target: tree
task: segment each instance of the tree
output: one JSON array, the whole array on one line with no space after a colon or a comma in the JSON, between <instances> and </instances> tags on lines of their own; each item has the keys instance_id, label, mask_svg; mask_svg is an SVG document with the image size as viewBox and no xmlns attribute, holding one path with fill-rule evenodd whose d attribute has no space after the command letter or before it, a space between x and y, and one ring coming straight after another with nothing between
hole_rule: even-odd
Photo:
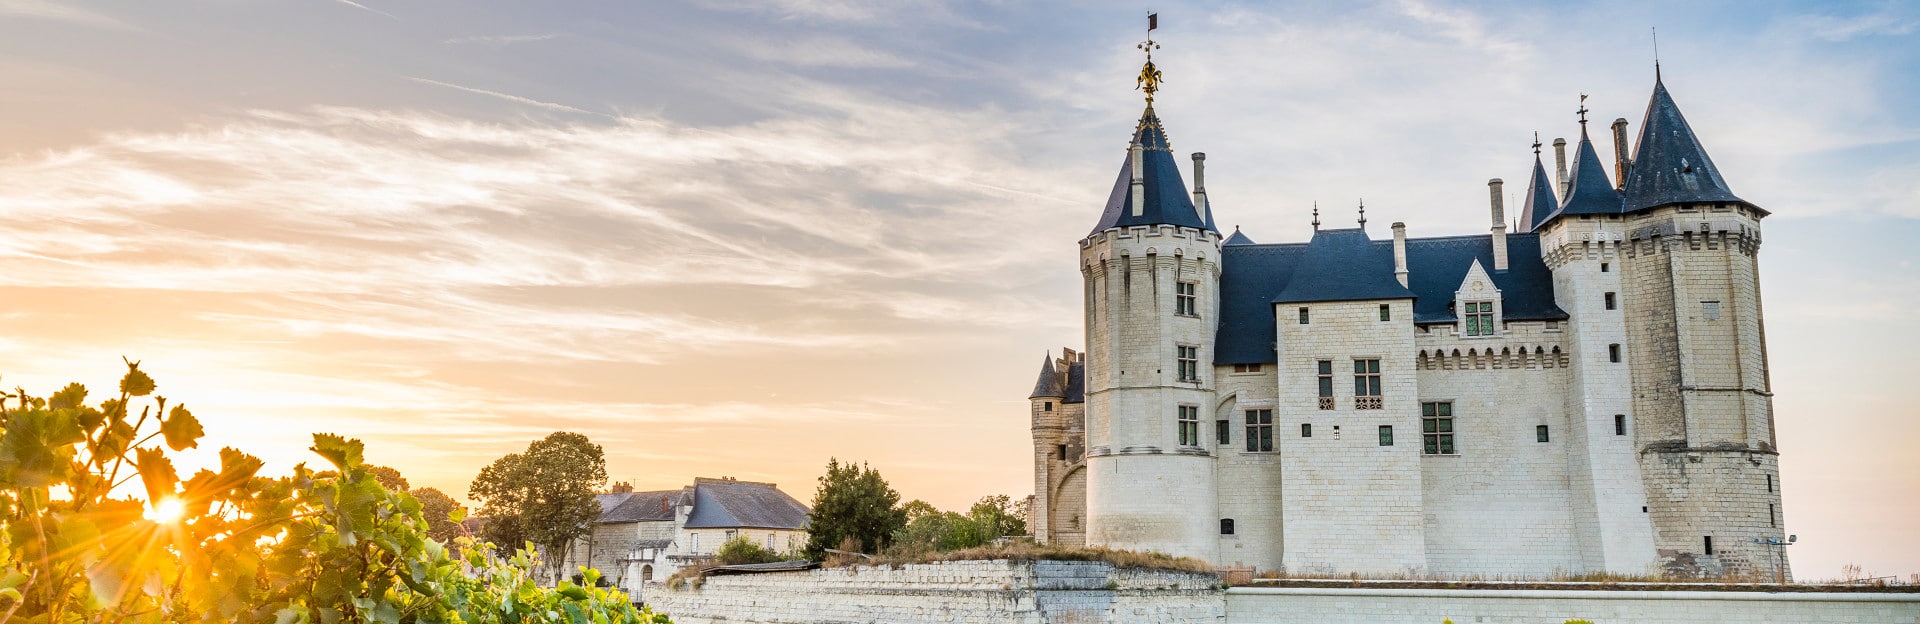
<instances>
[{"instance_id":1,"label":"tree","mask_svg":"<svg viewBox=\"0 0 1920 624\"><path fill-rule=\"evenodd\" d=\"M459 523L452 520L453 511L463 510L463 506L442 491L431 487L424 487L412 490L411 495L421 504L421 513L429 525L428 534L430 538L446 543L463 534Z\"/></svg>"},{"instance_id":2,"label":"tree","mask_svg":"<svg viewBox=\"0 0 1920 624\"><path fill-rule=\"evenodd\" d=\"M393 492L407 492L409 488L408 480L404 478L398 470L390 467L377 465L370 465L365 468L384 489Z\"/></svg>"},{"instance_id":3,"label":"tree","mask_svg":"<svg viewBox=\"0 0 1920 624\"><path fill-rule=\"evenodd\" d=\"M470 486L469 497L482 503L481 514L490 518L482 533L507 554L513 545L530 542L542 548L556 575L573 541L587 534L601 510L595 496L607 480L603 448L582 435L569 432L557 432L530 444L525 452L504 456L482 470Z\"/></svg>"},{"instance_id":4,"label":"tree","mask_svg":"<svg viewBox=\"0 0 1920 624\"><path fill-rule=\"evenodd\" d=\"M936 507L922 500L916 499L902 505L901 509L905 516L905 520L909 524L920 518L928 515L942 513Z\"/></svg>"},{"instance_id":5,"label":"tree","mask_svg":"<svg viewBox=\"0 0 1920 624\"><path fill-rule=\"evenodd\" d=\"M823 559L827 548L836 548L844 540L850 538L858 542L863 552L874 553L891 544L893 535L905 525L906 512L897 507L900 497L877 471L866 465L840 464L836 458L830 458L826 474L819 478L819 486L809 516L809 538L805 555L814 560Z\"/></svg>"},{"instance_id":6,"label":"tree","mask_svg":"<svg viewBox=\"0 0 1920 624\"><path fill-rule=\"evenodd\" d=\"M715 553L715 560L722 565L734 565L768 563L781 561L780 555L742 534L727 539Z\"/></svg>"},{"instance_id":7,"label":"tree","mask_svg":"<svg viewBox=\"0 0 1920 624\"><path fill-rule=\"evenodd\" d=\"M980 526L985 542L1002 537L1024 535L1026 531L1024 510L1013 503L1008 495L985 496L971 507L968 516Z\"/></svg>"}]
</instances>

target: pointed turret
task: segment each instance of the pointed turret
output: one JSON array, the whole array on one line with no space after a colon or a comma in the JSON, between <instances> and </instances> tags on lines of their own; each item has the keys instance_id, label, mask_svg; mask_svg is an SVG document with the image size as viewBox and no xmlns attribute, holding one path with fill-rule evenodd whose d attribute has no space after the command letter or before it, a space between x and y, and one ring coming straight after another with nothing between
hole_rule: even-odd
<instances>
[{"instance_id":1,"label":"pointed turret","mask_svg":"<svg viewBox=\"0 0 1920 624\"><path fill-rule=\"evenodd\" d=\"M1238 226L1236 226L1234 232L1226 239L1222 243L1223 246L1243 245L1251 245L1256 243L1241 232Z\"/></svg>"},{"instance_id":2,"label":"pointed turret","mask_svg":"<svg viewBox=\"0 0 1920 624\"><path fill-rule=\"evenodd\" d=\"M1164 129L1150 103L1138 123L1129 144L1129 152L1121 167L1108 202L1093 232L1115 227L1167 224L1216 231L1210 210L1197 209L1179 170ZM1136 184L1141 187L1139 194L1133 190ZM1136 175L1135 166L1141 170Z\"/></svg>"},{"instance_id":3,"label":"pointed turret","mask_svg":"<svg viewBox=\"0 0 1920 624\"><path fill-rule=\"evenodd\" d=\"M1030 399L1047 398L1064 398L1067 394L1065 376L1061 375L1054 366L1054 359L1049 352L1043 360L1043 364Z\"/></svg>"},{"instance_id":4,"label":"pointed turret","mask_svg":"<svg viewBox=\"0 0 1920 624\"><path fill-rule=\"evenodd\" d=\"M1624 184L1626 211L1630 212L1677 203L1746 203L1732 193L1672 99L1662 81L1656 76L1656 83L1641 127L1632 168Z\"/></svg>"},{"instance_id":5,"label":"pointed turret","mask_svg":"<svg viewBox=\"0 0 1920 624\"><path fill-rule=\"evenodd\" d=\"M1577 154L1568 185L1570 190L1558 209L1544 220L1539 225L1563 216L1618 214L1622 213L1623 195L1607 177L1607 165L1599 156L1583 127Z\"/></svg>"},{"instance_id":6,"label":"pointed turret","mask_svg":"<svg viewBox=\"0 0 1920 624\"><path fill-rule=\"evenodd\" d=\"M1518 232L1532 232L1540 225L1556 210L1558 203L1553 190L1555 184L1548 178L1536 144L1536 162L1518 224Z\"/></svg>"}]
</instances>

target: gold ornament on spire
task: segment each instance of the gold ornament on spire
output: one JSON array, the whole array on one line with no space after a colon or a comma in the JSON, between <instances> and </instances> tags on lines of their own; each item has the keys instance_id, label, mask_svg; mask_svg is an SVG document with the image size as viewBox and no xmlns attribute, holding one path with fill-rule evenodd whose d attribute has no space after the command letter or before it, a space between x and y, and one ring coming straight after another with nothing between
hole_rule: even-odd
<instances>
[{"instance_id":1,"label":"gold ornament on spire","mask_svg":"<svg viewBox=\"0 0 1920 624\"><path fill-rule=\"evenodd\" d=\"M1149 15L1148 39L1137 45L1137 48L1146 52L1146 61L1137 79L1136 90L1144 90L1147 106L1151 106L1156 93L1162 80L1161 72L1157 69L1151 58L1152 51L1161 47L1151 39L1152 33L1157 27L1157 13Z\"/></svg>"}]
</instances>

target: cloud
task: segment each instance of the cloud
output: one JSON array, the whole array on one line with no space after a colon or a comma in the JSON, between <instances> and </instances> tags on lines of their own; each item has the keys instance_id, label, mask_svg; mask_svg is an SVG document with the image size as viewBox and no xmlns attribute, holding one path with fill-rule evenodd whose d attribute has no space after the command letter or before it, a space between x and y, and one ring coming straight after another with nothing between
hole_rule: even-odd
<instances>
[{"instance_id":1,"label":"cloud","mask_svg":"<svg viewBox=\"0 0 1920 624\"><path fill-rule=\"evenodd\" d=\"M353 0L334 0L339 3L347 5L354 8L373 13L397 20L398 18L390 13L369 7Z\"/></svg>"},{"instance_id":2,"label":"cloud","mask_svg":"<svg viewBox=\"0 0 1920 624\"><path fill-rule=\"evenodd\" d=\"M1841 17L1826 15L1812 15L1800 17L1798 21L1807 32L1820 39L1836 42L1843 42L1866 36L1886 36L1899 37L1911 34L1920 28L1920 20L1913 20L1884 12L1853 17Z\"/></svg>"},{"instance_id":3,"label":"cloud","mask_svg":"<svg viewBox=\"0 0 1920 624\"><path fill-rule=\"evenodd\" d=\"M64 22L97 28L116 30L139 30L120 20L102 13L78 7L66 2L55 2L48 0L0 0L0 15Z\"/></svg>"},{"instance_id":4,"label":"cloud","mask_svg":"<svg viewBox=\"0 0 1920 624\"><path fill-rule=\"evenodd\" d=\"M544 34L506 35L472 36L444 39L441 43L450 45L477 44L499 47L523 43L551 40L557 38L558 34L548 33Z\"/></svg>"},{"instance_id":5,"label":"cloud","mask_svg":"<svg viewBox=\"0 0 1920 624\"><path fill-rule=\"evenodd\" d=\"M600 116L610 118L613 116L605 114L560 104L532 99L494 91L470 87L418 77L404 76L408 79L425 84L434 85L487 96L521 104L552 110Z\"/></svg>"},{"instance_id":6,"label":"cloud","mask_svg":"<svg viewBox=\"0 0 1920 624\"><path fill-rule=\"evenodd\" d=\"M737 47L751 57L759 60L805 67L834 67L894 69L912 67L915 63L890 53L864 47L842 38L817 37L777 43L760 40L743 40Z\"/></svg>"}]
</instances>

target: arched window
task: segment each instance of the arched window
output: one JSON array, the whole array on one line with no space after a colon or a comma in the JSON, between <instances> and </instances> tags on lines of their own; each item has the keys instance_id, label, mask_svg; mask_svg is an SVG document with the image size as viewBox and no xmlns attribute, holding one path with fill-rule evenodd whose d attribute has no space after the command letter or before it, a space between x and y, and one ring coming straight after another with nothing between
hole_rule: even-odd
<instances>
[{"instance_id":1,"label":"arched window","mask_svg":"<svg viewBox=\"0 0 1920 624\"><path fill-rule=\"evenodd\" d=\"M650 565L646 565L642 567L641 576L641 581L653 581L653 567Z\"/></svg>"}]
</instances>

